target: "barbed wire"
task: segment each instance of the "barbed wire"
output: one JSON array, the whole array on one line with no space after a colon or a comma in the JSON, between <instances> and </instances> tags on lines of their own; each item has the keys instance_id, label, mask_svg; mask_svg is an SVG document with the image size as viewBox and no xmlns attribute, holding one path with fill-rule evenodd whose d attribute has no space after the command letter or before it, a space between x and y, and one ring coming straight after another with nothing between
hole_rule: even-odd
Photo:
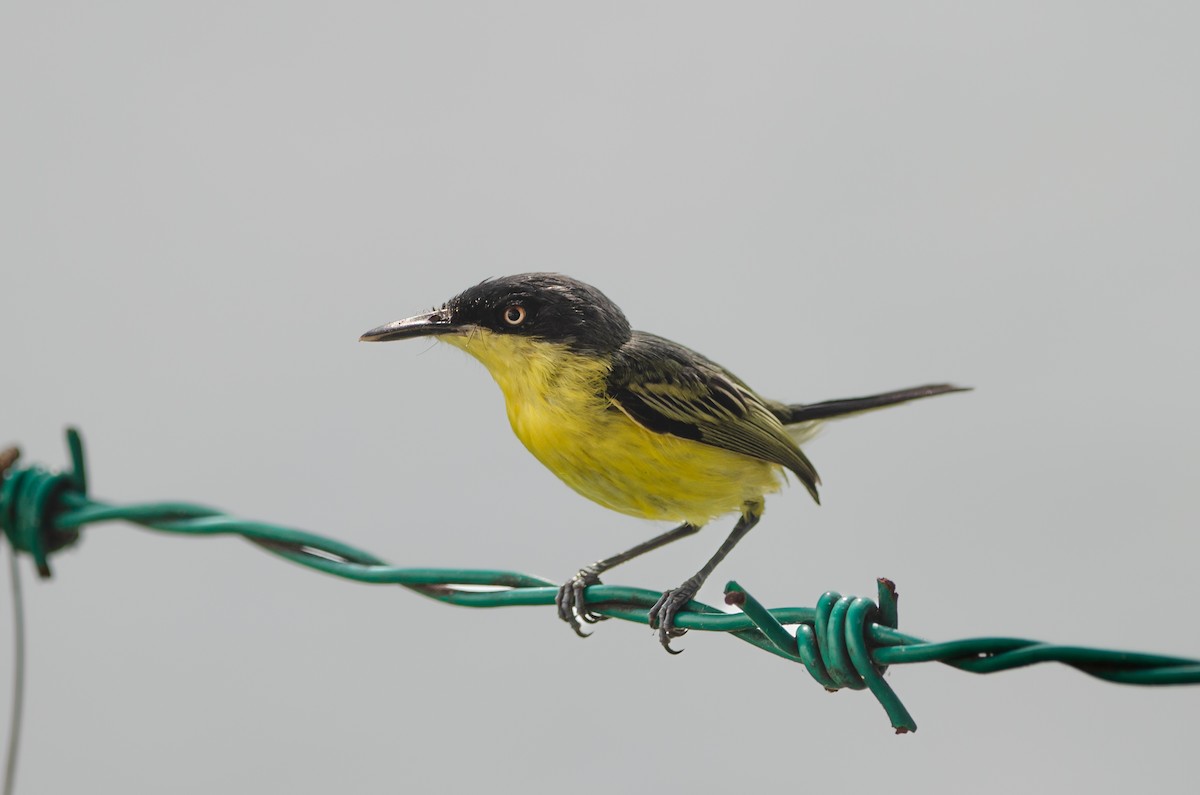
<instances>
[{"instance_id":1,"label":"barbed wire","mask_svg":"<svg viewBox=\"0 0 1200 795\"><path fill-rule=\"evenodd\" d=\"M825 592L813 607L766 608L735 581L726 586L726 603L741 609L735 614L693 600L676 618L677 626L690 630L722 632L803 666L826 690L869 689L884 709L897 733L916 731L916 723L882 675L888 666L936 661L972 673L990 673L1046 662L1060 662L1101 680L1134 685L1200 684L1200 661L1172 656L1059 645L1011 637L985 637L938 643L898 631L897 589L889 579L879 579L877 600ZM83 444L77 430L67 429L67 443L72 463L70 470L55 472L39 467L12 467L0 484L0 524L14 550L30 555L41 577L51 577L50 555L77 542L83 526L119 520L161 532L188 535L236 535L277 556L313 570L364 583L398 585L445 603L474 608L554 605L558 584L529 574L500 570L397 567L372 554L335 539L274 524L237 518L205 506L176 501L113 506L88 497ZM656 590L614 585L591 585L585 590L589 610L613 618L648 625L648 611L661 594Z\"/></svg>"}]
</instances>

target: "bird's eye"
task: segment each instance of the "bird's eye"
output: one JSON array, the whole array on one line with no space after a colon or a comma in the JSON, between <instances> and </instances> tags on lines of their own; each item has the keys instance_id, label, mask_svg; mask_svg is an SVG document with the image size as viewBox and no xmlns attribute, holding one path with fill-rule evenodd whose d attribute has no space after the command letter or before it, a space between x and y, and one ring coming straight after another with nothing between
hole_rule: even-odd
<instances>
[{"instance_id":1,"label":"bird's eye","mask_svg":"<svg viewBox=\"0 0 1200 795\"><path fill-rule=\"evenodd\" d=\"M507 307L504 311L502 316L505 323L510 326L518 326L525 322L527 315L527 310L522 305L514 304Z\"/></svg>"}]
</instances>

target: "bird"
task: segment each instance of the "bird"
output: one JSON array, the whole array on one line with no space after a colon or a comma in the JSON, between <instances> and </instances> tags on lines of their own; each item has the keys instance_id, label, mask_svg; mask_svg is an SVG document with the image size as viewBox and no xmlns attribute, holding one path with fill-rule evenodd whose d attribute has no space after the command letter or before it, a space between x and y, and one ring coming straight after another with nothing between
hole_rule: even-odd
<instances>
[{"instance_id":1,"label":"bird","mask_svg":"<svg viewBox=\"0 0 1200 795\"><path fill-rule=\"evenodd\" d=\"M676 527L628 550L583 567L556 592L557 613L581 638L591 635L582 628L605 618L588 607L585 591L613 567L695 533L712 520L728 514L739 514L731 533L702 568L676 588L664 591L646 617L667 652L679 653L670 643L687 631L674 623L721 561L761 519L766 495L780 490L790 471L819 505L819 474L801 446L825 420L966 389L944 382L860 397L793 405L764 398L726 368L687 347L651 333L634 330L621 309L597 288L559 273L536 272L489 279L467 289L432 310L370 329L359 340L377 342L432 337L467 352L486 367L502 392L511 429L532 455L577 493L621 514L676 523Z\"/></svg>"}]
</instances>

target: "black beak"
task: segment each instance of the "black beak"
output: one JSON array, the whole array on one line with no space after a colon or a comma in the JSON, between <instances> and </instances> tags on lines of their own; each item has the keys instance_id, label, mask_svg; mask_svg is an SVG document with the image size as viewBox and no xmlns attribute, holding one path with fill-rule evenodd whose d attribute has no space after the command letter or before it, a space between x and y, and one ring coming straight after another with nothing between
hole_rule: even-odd
<instances>
[{"instance_id":1,"label":"black beak","mask_svg":"<svg viewBox=\"0 0 1200 795\"><path fill-rule=\"evenodd\" d=\"M408 318L377 327L361 335L360 341L376 342L457 333L463 328L453 322L447 310L436 310L428 313Z\"/></svg>"}]
</instances>

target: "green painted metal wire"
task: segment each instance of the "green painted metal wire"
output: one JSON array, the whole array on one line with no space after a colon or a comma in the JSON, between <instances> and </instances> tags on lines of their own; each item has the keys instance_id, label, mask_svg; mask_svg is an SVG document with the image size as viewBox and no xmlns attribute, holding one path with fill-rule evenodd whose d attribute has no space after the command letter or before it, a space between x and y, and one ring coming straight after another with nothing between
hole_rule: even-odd
<instances>
[{"instance_id":1,"label":"green painted metal wire","mask_svg":"<svg viewBox=\"0 0 1200 795\"><path fill-rule=\"evenodd\" d=\"M868 689L879 700L897 733L915 731L916 724L882 675L888 665L936 661L973 673L990 673L1054 660L1093 676L1122 684L1169 685L1200 683L1200 661L1159 655L1047 644L1018 638L985 637L937 644L897 630L897 594L890 580L878 580L878 601L826 592L813 608L790 607L767 609L735 582L728 583L725 601L742 609L731 614L694 600L675 620L684 629L723 632L803 666L826 689ZM370 553L327 537L272 524L235 518L213 509L188 503L168 502L115 506L89 498L82 444L77 431L67 430L72 469L56 473L37 467L13 468L0 486L0 524L14 549L31 555L42 577L50 576L49 555L77 541L82 526L109 521L126 521L161 532L194 535L238 535L277 556L315 570L363 583L399 585L445 603L475 608L554 604L558 583L511 571L395 567ZM660 591L611 585L594 585L586 590L589 609L607 616L643 624Z\"/></svg>"}]
</instances>

